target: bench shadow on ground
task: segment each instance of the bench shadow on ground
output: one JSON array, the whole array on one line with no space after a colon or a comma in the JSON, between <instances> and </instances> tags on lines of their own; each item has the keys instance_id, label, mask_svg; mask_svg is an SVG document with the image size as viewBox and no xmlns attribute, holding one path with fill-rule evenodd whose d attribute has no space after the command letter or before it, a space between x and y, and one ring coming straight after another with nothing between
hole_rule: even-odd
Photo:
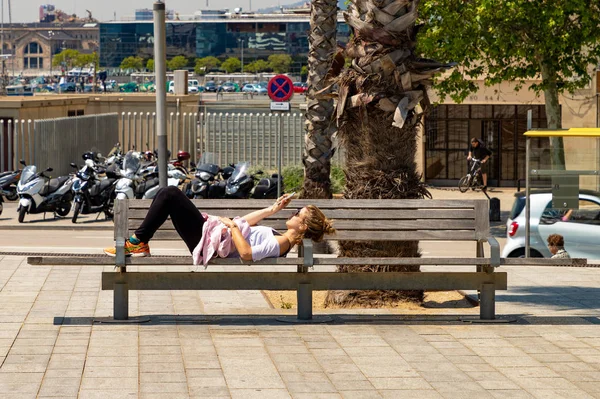
<instances>
[{"instance_id":1,"label":"bench shadow on ground","mask_svg":"<svg viewBox=\"0 0 600 399\"><path fill-rule=\"evenodd\" d=\"M432 316L412 315L403 315L321 314L314 317L329 316L331 321L324 323L315 322L301 323L286 322L279 320L286 317L293 319L294 315L280 315L273 314L269 315L152 315L142 316L148 321L136 323L134 316L128 321L115 321L108 317L55 317L53 324L62 326L101 325L107 326L114 325L129 325L136 324L140 326L185 325L257 327L261 326L286 327L301 325L369 325L375 326L398 325L466 325L470 324L485 325L523 325L532 324L555 325L583 325L600 324L600 318L593 316L536 316L524 314L497 315L497 320L481 323L477 321L478 317L473 315Z\"/></svg>"},{"instance_id":2,"label":"bench shadow on ground","mask_svg":"<svg viewBox=\"0 0 600 399\"><path fill-rule=\"evenodd\" d=\"M512 305L522 306L526 308L529 306L538 306L546 312L581 310L600 315L600 287L558 286L524 286L510 287L508 291L500 291L496 293L496 297L497 303L506 303Z\"/></svg>"}]
</instances>

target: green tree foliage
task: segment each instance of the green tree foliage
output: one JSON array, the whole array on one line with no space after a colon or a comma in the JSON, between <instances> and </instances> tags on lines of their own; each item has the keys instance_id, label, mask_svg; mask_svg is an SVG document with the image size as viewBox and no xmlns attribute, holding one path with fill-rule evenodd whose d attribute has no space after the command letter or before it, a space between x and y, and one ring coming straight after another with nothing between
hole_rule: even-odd
<instances>
[{"instance_id":1,"label":"green tree foliage","mask_svg":"<svg viewBox=\"0 0 600 399\"><path fill-rule=\"evenodd\" d=\"M199 75L203 75L218 67L220 65L220 61L216 57L212 56L201 58L197 58L195 64L194 72Z\"/></svg>"},{"instance_id":2,"label":"green tree foliage","mask_svg":"<svg viewBox=\"0 0 600 399\"><path fill-rule=\"evenodd\" d=\"M305 65L304 64L301 68L300 74L302 77L306 77L308 74L308 67Z\"/></svg>"},{"instance_id":3,"label":"green tree foliage","mask_svg":"<svg viewBox=\"0 0 600 399\"><path fill-rule=\"evenodd\" d=\"M74 66L80 67L93 66L97 68L99 62L99 58L97 53L95 52L91 54L79 54L75 59L73 63Z\"/></svg>"},{"instance_id":4,"label":"green tree foliage","mask_svg":"<svg viewBox=\"0 0 600 399\"><path fill-rule=\"evenodd\" d=\"M143 59L140 57L135 56L131 56L126 58L121 62L120 67L122 69L132 69L138 71L142 69L143 67Z\"/></svg>"},{"instance_id":5,"label":"green tree foliage","mask_svg":"<svg viewBox=\"0 0 600 399\"><path fill-rule=\"evenodd\" d=\"M60 66L64 64L68 69L72 68L75 64L78 58L81 54L76 50L70 49L66 49L53 56L52 61L52 66Z\"/></svg>"},{"instance_id":6,"label":"green tree foliage","mask_svg":"<svg viewBox=\"0 0 600 399\"><path fill-rule=\"evenodd\" d=\"M270 69L270 65L267 61L258 59L248 64L244 67L245 71L252 73L258 73L266 71Z\"/></svg>"},{"instance_id":7,"label":"green tree foliage","mask_svg":"<svg viewBox=\"0 0 600 399\"><path fill-rule=\"evenodd\" d=\"M155 64L154 59L148 59L148 60L146 64L146 69L149 71L153 72L155 68Z\"/></svg>"},{"instance_id":8,"label":"green tree foliage","mask_svg":"<svg viewBox=\"0 0 600 399\"><path fill-rule=\"evenodd\" d=\"M459 103L478 88L471 79L482 78L487 86L506 81L514 82L518 91L531 80L542 81L529 84L529 89L545 97L548 127L554 129L561 127L558 99L559 94L585 87L591 82L590 70L600 62L600 2L587 0L564 0L542 1L518 0L425 0L420 5L420 13L425 25L418 38L419 48L425 56L444 62L458 62L458 68L437 82L436 88L442 97L448 95Z\"/></svg>"},{"instance_id":9,"label":"green tree foliage","mask_svg":"<svg viewBox=\"0 0 600 399\"><path fill-rule=\"evenodd\" d=\"M228 73L232 73L237 71L241 69L241 62L238 58L232 57L231 57L227 59L221 64L221 68L227 72Z\"/></svg>"},{"instance_id":10,"label":"green tree foliage","mask_svg":"<svg viewBox=\"0 0 600 399\"><path fill-rule=\"evenodd\" d=\"M285 73L289 71L291 66L292 60L291 56L284 54L275 54L268 57L268 61L272 70L276 73Z\"/></svg>"},{"instance_id":11,"label":"green tree foliage","mask_svg":"<svg viewBox=\"0 0 600 399\"><path fill-rule=\"evenodd\" d=\"M167 68L172 71L184 68L188 65L188 59L184 56L180 55L175 57L168 61L167 62Z\"/></svg>"}]
</instances>

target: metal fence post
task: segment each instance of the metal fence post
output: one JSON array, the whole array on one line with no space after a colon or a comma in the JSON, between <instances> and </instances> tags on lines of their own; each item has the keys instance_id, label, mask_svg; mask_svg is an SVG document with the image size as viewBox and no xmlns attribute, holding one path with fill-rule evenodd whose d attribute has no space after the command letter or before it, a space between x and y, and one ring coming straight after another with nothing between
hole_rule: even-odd
<instances>
[{"instance_id":1,"label":"metal fence post","mask_svg":"<svg viewBox=\"0 0 600 399\"><path fill-rule=\"evenodd\" d=\"M27 130L28 132L28 140L29 158L31 163L35 164L34 155L34 151L33 147L34 143L34 140L31 128L32 121L30 118L27 122L28 126Z\"/></svg>"},{"instance_id":2,"label":"metal fence post","mask_svg":"<svg viewBox=\"0 0 600 399\"><path fill-rule=\"evenodd\" d=\"M128 143L126 148L130 150L131 148L132 150L132 145L131 147L132 142L131 138L132 138L131 132L132 128L131 121L131 112L128 112L127 116L128 132Z\"/></svg>"},{"instance_id":3,"label":"metal fence post","mask_svg":"<svg viewBox=\"0 0 600 399\"><path fill-rule=\"evenodd\" d=\"M0 119L0 171L6 171L5 167L4 144L4 120Z\"/></svg>"},{"instance_id":4,"label":"metal fence post","mask_svg":"<svg viewBox=\"0 0 600 399\"><path fill-rule=\"evenodd\" d=\"M137 125L137 112L134 112L133 115L133 140L134 144L133 149L136 150L141 150L137 145L138 142L137 139L138 126Z\"/></svg>"},{"instance_id":5,"label":"metal fence post","mask_svg":"<svg viewBox=\"0 0 600 399\"><path fill-rule=\"evenodd\" d=\"M125 146L125 112L122 112L121 115L121 123L120 136L119 141L123 147L123 148L127 148Z\"/></svg>"},{"instance_id":6,"label":"metal fence post","mask_svg":"<svg viewBox=\"0 0 600 399\"><path fill-rule=\"evenodd\" d=\"M170 145L169 147L171 151L173 151L174 129L174 124L173 126L174 120L174 112L171 112L170 115Z\"/></svg>"},{"instance_id":7,"label":"metal fence post","mask_svg":"<svg viewBox=\"0 0 600 399\"><path fill-rule=\"evenodd\" d=\"M12 120L8 120L7 128L8 142L8 152L7 156L8 158L7 162L7 166L9 170L14 170L15 161L14 158L15 157L14 152L13 144L14 140L13 139L14 131L12 128Z\"/></svg>"}]
</instances>

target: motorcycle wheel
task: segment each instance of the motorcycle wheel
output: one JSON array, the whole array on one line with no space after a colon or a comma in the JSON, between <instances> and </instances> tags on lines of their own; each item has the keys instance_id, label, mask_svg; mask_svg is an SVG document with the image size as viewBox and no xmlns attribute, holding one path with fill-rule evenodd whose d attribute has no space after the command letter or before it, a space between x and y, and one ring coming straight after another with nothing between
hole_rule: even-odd
<instances>
[{"instance_id":1,"label":"motorcycle wheel","mask_svg":"<svg viewBox=\"0 0 600 399\"><path fill-rule=\"evenodd\" d=\"M25 214L27 213L27 209L23 207L19 210L18 219L19 224L24 222Z\"/></svg>"},{"instance_id":2,"label":"motorcycle wheel","mask_svg":"<svg viewBox=\"0 0 600 399\"><path fill-rule=\"evenodd\" d=\"M3 205L1 201L0 203L0 214L1 216L3 209Z\"/></svg>"},{"instance_id":3,"label":"motorcycle wheel","mask_svg":"<svg viewBox=\"0 0 600 399\"><path fill-rule=\"evenodd\" d=\"M78 202L75 203L74 212L72 218L72 223L76 223L78 216L81 210L82 203Z\"/></svg>"},{"instance_id":4,"label":"motorcycle wheel","mask_svg":"<svg viewBox=\"0 0 600 399\"><path fill-rule=\"evenodd\" d=\"M470 185L470 180L468 176L465 176L461 178L458 184L458 187L461 193L465 193L469 189Z\"/></svg>"},{"instance_id":5,"label":"motorcycle wheel","mask_svg":"<svg viewBox=\"0 0 600 399\"><path fill-rule=\"evenodd\" d=\"M6 196L6 199L10 201L14 201L18 199L19 198L17 193L16 190L10 190L10 194Z\"/></svg>"},{"instance_id":6,"label":"motorcycle wheel","mask_svg":"<svg viewBox=\"0 0 600 399\"><path fill-rule=\"evenodd\" d=\"M57 207L56 212L59 216L64 217L66 217L70 211L71 207L71 203L69 202L63 202Z\"/></svg>"}]
</instances>

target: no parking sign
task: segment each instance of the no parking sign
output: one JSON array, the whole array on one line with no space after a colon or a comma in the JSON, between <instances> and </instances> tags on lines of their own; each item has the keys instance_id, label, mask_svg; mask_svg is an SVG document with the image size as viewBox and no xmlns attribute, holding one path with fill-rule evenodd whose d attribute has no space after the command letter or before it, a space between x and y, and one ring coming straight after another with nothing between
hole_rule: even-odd
<instances>
[{"instance_id":1,"label":"no parking sign","mask_svg":"<svg viewBox=\"0 0 600 399\"><path fill-rule=\"evenodd\" d=\"M287 75L277 75L269 80L267 87L268 95L272 101L271 106L271 110L278 111L289 111L290 107L289 101L293 95L293 82Z\"/></svg>"}]
</instances>

